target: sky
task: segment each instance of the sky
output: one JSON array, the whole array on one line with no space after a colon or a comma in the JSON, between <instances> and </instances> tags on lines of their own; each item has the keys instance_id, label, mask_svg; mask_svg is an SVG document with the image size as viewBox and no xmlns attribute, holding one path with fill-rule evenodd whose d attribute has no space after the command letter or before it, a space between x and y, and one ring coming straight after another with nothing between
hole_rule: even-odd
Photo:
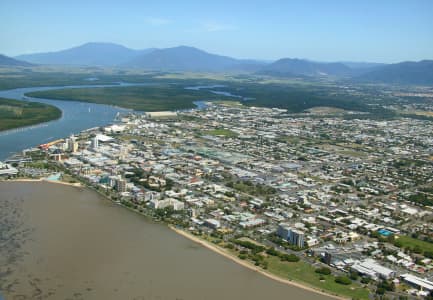
<instances>
[{"instance_id":1,"label":"sky","mask_svg":"<svg viewBox=\"0 0 433 300\"><path fill-rule=\"evenodd\" d=\"M196 47L212 53L242 58L273 60L285 57L309 59L319 61L363 61L388 63L411 60L433 59L433 0L315 0L292 1L288 0L215 0L211 1L165 0L152 1L140 0L0 0L0 53L11 56L37 52L57 51L90 42L108 42L117 43L133 49L141 49L153 47L162 48L184 45Z\"/></svg>"}]
</instances>

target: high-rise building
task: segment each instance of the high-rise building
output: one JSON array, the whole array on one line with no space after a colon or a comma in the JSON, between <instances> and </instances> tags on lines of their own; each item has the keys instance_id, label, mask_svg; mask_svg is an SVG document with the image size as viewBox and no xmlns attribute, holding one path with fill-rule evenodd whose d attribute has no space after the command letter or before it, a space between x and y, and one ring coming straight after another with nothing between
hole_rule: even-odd
<instances>
[{"instance_id":1,"label":"high-rise building","mask_svg":"<svg viewBox=\"0 0 433 300\"><path fill-rule=\"evenodd\" d=\"M305 235L303 231L292 229L289 234L288 241L291 244L301 248L304 247L304 237Z\"/></svg>"},{"instance_id":2,"label":"high-rise building","mask_svg":"<svg viewBox=\"0 0 433 300\"><path fill-rule=\"evenodd\" d=\"M119 178L116 180L116 184L115 186L116 190L120 193L126 192L126 180Z\"/></svg>"},{"instance_id":3,"label":"high-rise building","mask_svg":"<svg viewBox=\"0 0 433 300\"><path fill-rule=\"evenodd\" d=\"M91 144L91 148L93 149L97 149L99 146L99 142L97 137L94 137L92 140Z\"/></svg>"},{"instance_id":4,"label":"high-rise building","mask_svg":"<svg viewBox=\"0 0 433 300\"><path fill-rule=\"evenodd\" d=\"M78 151L78 142L77 142L75 137L73 135L69 138L68 147L69 149L68 150L73 153Z\"/></svg>"},{"instance_id":5,"label":"high-rise building","mask_svg":"<svg viewBox=\"0 0 433 300\"><path fill-rule=\"evenodd\" d=\"M304 232L300 230L294 229L288 224L287 224L281 223L283 224L279 224L277 231L277 235L286 240L292 245L295 245L301 248L304 246L304 242L305 236Z\"/></svg>"},{"instance_id":6,"label":"high-rise building","mask_svg":"<svg viewBox=\"0 0 433 300\"><path fill-rule=\"evenodd\" d=\"M291 229L291 226L288 224L280 223L277 230L277 235L282 238L286 240L288 239L289 233Z\"/></svg>"}]
</instances>

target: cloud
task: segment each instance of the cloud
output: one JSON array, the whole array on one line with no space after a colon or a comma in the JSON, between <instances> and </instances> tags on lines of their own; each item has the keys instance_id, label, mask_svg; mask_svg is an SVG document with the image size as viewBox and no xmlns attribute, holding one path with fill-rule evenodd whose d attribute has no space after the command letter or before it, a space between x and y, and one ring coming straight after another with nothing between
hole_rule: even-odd
<instances>
[{"instance_id":1,"label":"cloud","mask_svg":"<svg viewBox=\"0 0 433 300\"><path fill-rule=\"evenodd\" d=\"M202 27L205 31L210 32L229 31L238 29L237 27L229 24L224 24L216 22L204 22L203 24L202 22Z\"/></svg>"},{"instance_id":2,"label":"cloud","mask_svg":"<svg viewBox=\"0 0 433 300\"><path fill-rule=\"evenodd\" d=\"M170 19L154 17L148 17L145 19L146 23L147 23L153 26L160 26L170 24L172 21Z\"/></svg>"}]
</instances>

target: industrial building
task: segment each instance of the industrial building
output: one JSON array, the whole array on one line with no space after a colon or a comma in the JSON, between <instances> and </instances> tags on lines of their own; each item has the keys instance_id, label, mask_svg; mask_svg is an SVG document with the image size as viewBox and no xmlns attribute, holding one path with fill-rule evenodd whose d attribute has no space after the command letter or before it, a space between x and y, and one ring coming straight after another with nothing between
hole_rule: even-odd
<instances>
[{"instance_id":1,"label":"industrial building","mask_svg":"<svg viewBox=\"0 0 433 300\"><path fill-rule=\"evenodd\" d=\"M380 278L383 279L389 279L395 277L396 275L395 271L381 265L376 262L375 260L369 258L362 261L358 261L354 263L351 267L352 270L376 280Z\"/></svg>"},{"instance_id":2,"label":"industrial building","mask_svg":"<svg viewBox=\"0 0 433 300\"><path fill-rule=\"evenodd\" d=\"M433 291L433 282L430 281L426 279L415 276L411 274L403 274L400 276L403 281L421 290L428 291Z\"/></svg>"}]
</instances>

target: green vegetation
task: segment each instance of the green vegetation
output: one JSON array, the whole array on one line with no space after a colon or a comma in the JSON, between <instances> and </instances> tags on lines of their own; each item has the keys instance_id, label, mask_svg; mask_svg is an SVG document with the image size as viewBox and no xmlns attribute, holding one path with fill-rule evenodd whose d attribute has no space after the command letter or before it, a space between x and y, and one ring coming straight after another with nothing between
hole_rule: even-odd
<instances>
[{"instance_id":1,"label":"green vegetation","mask_svg":"<svg viewBox=\"0 0 433 300\"><path fill-rule=\"evenodd\" d=\"M276 190L273 188L265 185L259 184L255 184L252 182L247 180L243 181L239 180L237 181L230 181L226 182L226 186L237 190L244 193L255 196L268 196L276 193Z\"/></svg>"},{"instance_id":2,"label":"green vegetation","mask_svg":"<svg viewBox=\"0 0 433 300\"><path fill-rule=\"evenodd\" d=\"M384 280L377 285L376 294L382 295L386 293L388 291L394 291L395 289L395 285L393 282Z\"/></svg>"},{"instance_id":3,"label":"green vegetation","mask_svg":"<svg viewBox=\"0 0 433 300\"><path fill-rule=\"evenodd\" d=\"M249 241L237 239L233 239L224 246L232 254L243 260L249 260L257 266L260 266L269 272L282 278L296 281L329 293L345 296L354 299L369 299L369 291L346 277L338 279L332 275L330 269L326 267L316 269L308 263L299 259L299 257L293 254L289 254L279 251L272 247L268 247L265 251L263 246ZM249 250L235 250L232 243L239 245ZM350 284L346 284L348 279ZM264 250L266 255L262 254Z\"/></svg>"},{"instance_id":4,"label":"green vegetation","mask_svg":"<svg viewBox=\"0 0 433 300\"><path fill-rule=\"evenodd\" d=\"M362 92L355 93L340 88L339 82L295 79L266 79L260 76L252 75L234 76L221 74L181 73L171 74L163 72L147 72L136 70L122 70L94 68L30 67L20 68L0 69L0 90L21 87L115 84L119 82L160 84L157 86L148 87L145 91L135 89L138 87L121 87L119 92L115 92L109 88L102 88L103 93L93 91L85 92L81 89L73 92L69 89L62 91L43 92L33 95L39 97L50 97L62 100L74 100L117 105L138 110L144 110L151 111L169 109L180 109L194 107L192 101L205 99L210 100L215 100L224 105L235 107L239 105L274 107L284 108L293 113L300 112L313 107L324 106L348 110L371 112L367 115L357 115L345 117L391 117L396 114L382 108L378 105L374 95L378 94L375 86L363 86ZM184 87L200 85L214 85L218 84L226 86L215 90L228 91L234 94L249 98L249 100L238 102L239 98L231 98L213 94L207 90L184 90ZM386 104L388 99L381 99L382 103ZM97 80L88 80L95 77Z\"/></svg>"},{"instance_id":5,"label":"green vegetation","mask_svg":"<svg viewBox=\"0 0 433 300\"><path fill-rule=\"evenodd\" d=\"M61 110L56 107L50 105L34 102L20 101L0 98L0 131L20 127L32 125L60 118L61 116Z\"/></svg>"},{"instance_id":6,"label":"green vegetation","mask_svg":"<svg viewBox=\"0 0 433 300\"><path fill-rule=\"evenodd\" d=\"M417 193L410 196L409 196L408 200L415 203L420 204L424 206L433 206L433 188L423 188L425 189L421 189L420 192Z\"/></svg>"},{"instance_id":7,"label":"green vegetation","mask_svg":"<svg viewBox=\"0 0 433 300\"><path fill-rule=\"evenodd\" d=\"M433 243L428 242L417 239L407 236L401 235L396 239L394 244L399 247L404 248L408 248L412 251L416 253L423 253L427 256L433 254Z\"/></svg>"},{"instance_id":8,"label":"green vegetation","mask_svg":"<svg viewBox=\"0 0 433 300\"><path fill-rule=\"evenodd\" d=\"M211 130L203 132L204 135L223 136L228 137L237 137L238 135L238 134L230 130L226 129L214 129L216 130Z\"/></svg>"},{"instance_id":9,"label":"green vegetation","mask_svg":"<svg viewBox=\"0 0 433 300\"><path fill-rule=\"evenodd\" d=\"M0 76L0 90L4 90L25 87L61 86L70 85L108 84L115 81L107 80L108 81L103 80L95 82L89 81L85 79L93 76L84 70L79 73L74 73L78 70L46 70L39 68L32 67L20 69L12 68L8 70L0 69L2 76Z\"/></svg>"},{"instance_id":10,"label":"green vegetation","mask_svg":"<svg viewBox=\"0 0 433 300\"><path fill-rule=\"evenodd\" d=\"M298 113L314 107L329 107L347 110L366 112L379 116L381 115L393 115L392 113L378 106L369 106L368 100L372 98L367 96L373 91L366 90L364 95L359 93L355 94L342 90L336 83L312 82L308 82L308 84L303 84L299 82L279 83L272 83L262 84L257 78L256 82L232 82L224 83L225 87L220 90L228 91L233 94L240 95L249 99L248 101L243 101L242 105L253 106L275 107L286 109L290 112L294 113Z\"/></svg>"},{"instance_id":11,"label":"green vegetation","mask_svg":"<svg viewBox=\"0 0 433 300\"><path fill-rule=\"evenodd\" d=\"M335 282L343 285L350 285L352 283L351 279L345 276L338 276L335 278Z\"/></svg>"},{"instance_id":12,"label":"green vegetation","mask_svg":"<svg viewBox=\"0 0 433 300\"><path fill-rule=\"evenodd\" d=\"M251 242L237 239L232 239L231 242L245 248L250 249L254 254L262 252L266 249L262 246Z\"/></svg>"},{"instance_id":13,"label":"green vegetation","mask_svg":"<svg viewBox=\"0 0 433 300\"><path fill-rule=\"evenodd\" d=\"M239 108L243 106L243 104L238 101L224 101L220 100L218 101L213 101L217 104L224 106L231 107L235 107Z\"/></svg>"},{"instance_id":14,"label":"green vegetation","mask_svg":"<svg viewBox=\"0 0 433 300\"><path fill-rule=\"evenodd\" d=\"M162 85L140 86L114 87L98 88L63 89L47 91L33 92L28 94L28 96L42 98L46 98L70 101L78 101L112 105L128 108L140 111L157 111L186 109L195 108L193 102L204 99L209 100L222 98L221 96L213 94L208 91L200 90L192 90L176 85Z\"/></svg>"},{"instance_id":15,"label":"green vegetation","mask_svg":"<svg viewBox=\"0 0 433 300\"><path fill-rule=\"evenodd\" d=\"M276 257L272 256L267 258L268 266L267 270L272 273L281 277L301 282L306 284L328 292L348 297L352 299L368 299L369 291L358 284L350 282L348 285L337 283L335 277L331 275L325 275L316 273L314 267L307 263L302 261L294 262L283 262Z\"/></svg>"},{"instance_id":16,"label":"green vegetation","mask_svg":"<svg viewBox=\"0 0 433 300\"><path fill-rule=\"evenodd\" d=\"M330 275L331 273L331 269L327 267L320 267L322 268L317 268L315 271L316 273L324 275Z\"/></svg>"}]
</instances>

